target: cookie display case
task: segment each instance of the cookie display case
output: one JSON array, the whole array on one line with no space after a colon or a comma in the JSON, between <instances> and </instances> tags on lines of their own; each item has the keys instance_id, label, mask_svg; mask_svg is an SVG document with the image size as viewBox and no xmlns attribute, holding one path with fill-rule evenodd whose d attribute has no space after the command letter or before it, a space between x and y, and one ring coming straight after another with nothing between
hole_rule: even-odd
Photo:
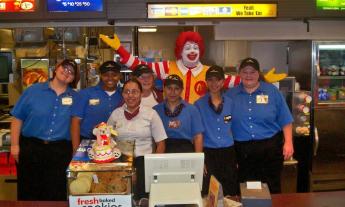
<instances>
[{"instance_id":1,"label":"cookie display case","mask_svg":"<svg viewBox=\"0 0 345 207\"><path fill-rule=\"evenodd\" d=\"M67 176L67 189L69 202L70 206L92 206L96 205L103 206L120 206L118 205L127 206L132 206L132 183L133 165L134 145L134 141L117 141L117 147L121 152L121 156L111 162L103 163L94 162L89 155L95 140L82 140L82 141L77 151L72 159L66 172Z\"/></svg>"}]
</instances>

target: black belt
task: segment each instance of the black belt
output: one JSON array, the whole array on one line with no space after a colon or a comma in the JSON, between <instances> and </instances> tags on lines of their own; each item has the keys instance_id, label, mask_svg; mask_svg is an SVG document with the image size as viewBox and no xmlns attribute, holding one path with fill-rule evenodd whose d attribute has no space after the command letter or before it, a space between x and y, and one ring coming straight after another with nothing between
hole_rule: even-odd
<instances>
[{"instance_id":1,"label":"black belt","mask_svg":"<svg viewBox=\"0 0 345 207\"><path fill-rule=\"evenodd\" d=\"M235 144L244 144L259 143L263 143L275 141L275 140L280 139L282 138L283 134L282 132L279 132L277 133L271 137L267 138L254 140L242 141L235 141Z\"/></svg>"},{"instance_id":2,"label":"black belt","mask_svg":"<svg viewBox=\"0 0 345 207\"><path fill-rule=\"evenodd\" d=\"M168 144L179 144L177 145L182 144L192 144L192 143L189 139L185 139L171 138L167 138L166 140L165 138L165 143Z\"/></svg>"},{"instance_id":3,"label":"black belt","mask_svg":"<svg viewBox=\"0 0 345 207\"><path fill-rule=\"evenodd\" d=\"M69 141L67 140L44 140L37 138L29 137L25 137L23 140L32 142L46 145L59 144L66 143Z\"/></svg>"}]
</instances>

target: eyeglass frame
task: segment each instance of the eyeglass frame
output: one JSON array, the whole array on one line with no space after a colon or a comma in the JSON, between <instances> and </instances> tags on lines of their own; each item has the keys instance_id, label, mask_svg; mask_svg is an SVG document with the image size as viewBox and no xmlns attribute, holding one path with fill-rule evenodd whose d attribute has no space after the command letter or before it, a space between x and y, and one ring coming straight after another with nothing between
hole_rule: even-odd
<instances>
[{"instance_id":1,"label":"eyeglass frame","mask_svg":"<svg viewBox=\"0 0 345 207\"><path fill-rule=\"evenodd\" d=\"M63 68L63 72L66 74L73 76L75 75L75 74L74 70L67 66L68 67L64 66L66 67L61 67Z\"/></svg>"},{"instance_id":2,"label":"eyeglass frame","mask_svg":"<svg viewBox=\"0 0 345 207\"><path fill-rule=\"evenodd\" d=\"M141 95L141 91L136 89L131 89L133 90L125 89L127 90L123 90L122 93L123 95L127 95L127 96L131 94L135 96L139 95L140 93Z\"/></svg>"}]
</instances>

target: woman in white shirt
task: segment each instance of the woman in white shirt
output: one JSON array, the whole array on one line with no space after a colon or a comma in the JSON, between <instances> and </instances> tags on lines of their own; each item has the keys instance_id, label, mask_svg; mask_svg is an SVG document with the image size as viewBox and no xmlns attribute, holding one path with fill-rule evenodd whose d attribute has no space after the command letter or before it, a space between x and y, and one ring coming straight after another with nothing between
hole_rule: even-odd
<instances>
[{"instance_id":1,"label":"woman in white shirt","mask_svg":"<svg viewBox=\"0 0 345 207\"><path fill-rule=\"evenodd\" d=\"M149 107L141 105L142 88L140 82L135 79L130 79L124 83L122 94L125 104L121 107L114 110L108 120L108 124L114 126L118 133L117 139L122 140L135 140L135 155L134 166L136 167L137 183L136 181L135 199L139 199L148 196L145 194L144 165L144 155L149 154L154 152L159 153L164 153L165 149L165 140L167 137L162 121L156 111ZM154 145L156 149L152 149ZM154 141L155 145L151 142Z\"/></svg>"}]
</instances>

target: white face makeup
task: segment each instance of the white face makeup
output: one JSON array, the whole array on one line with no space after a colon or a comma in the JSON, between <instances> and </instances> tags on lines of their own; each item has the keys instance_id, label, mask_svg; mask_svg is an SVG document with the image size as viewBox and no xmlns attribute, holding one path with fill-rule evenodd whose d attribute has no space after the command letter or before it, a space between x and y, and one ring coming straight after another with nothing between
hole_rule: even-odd
<instances>
[{"instance_id":1,"label":"white face makeup","mask_svg":"<svg viewBox=\"0 0 345 207\"><path fill-rule=\"evenodd\" d=\"M194 67L198 64L199 60L200 51L199 48L198 44L197 44L194 42L187 41L184 46L182 52L181 57L182 55L182 62L183 62L185 66L190 67Z\"/></svg>"}]
</instances>

